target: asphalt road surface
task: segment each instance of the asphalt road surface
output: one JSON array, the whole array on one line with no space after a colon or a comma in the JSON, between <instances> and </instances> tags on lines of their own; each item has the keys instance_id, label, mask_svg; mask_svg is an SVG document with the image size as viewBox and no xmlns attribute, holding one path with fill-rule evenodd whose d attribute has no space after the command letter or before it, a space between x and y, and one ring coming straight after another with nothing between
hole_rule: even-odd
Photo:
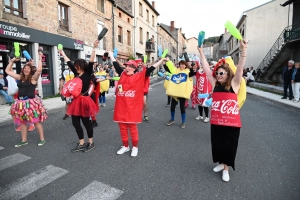
<instances>
[{"instance_id":1,"label":"asphalt road surface","mask_svg":"<svg viewBox=\"0 0 300 200\"><path fill-rule=\"evenodd\" d=\"M164 124L170 119L170 108L165 106L167 99L162 84L153 86L149 93L149 123L143 123L139 125L139 152L137 158L132 158L129 152L122 155L116 154L121 145L118 125L112 121L114 102L113 97L107 100L107 107L102 108L97 117L99 126L94 129L94 139L96 147L88 153L79 152L74 154L70 150L74 148L78 139L70 119L62 120L64 114L63 109L50 112L48 120L44 124L46 143L42 148L37 146L39 138L36 130L29 133L28 140L29 144L19 148L14 147L21 139L20 133L15 133L13 124L0 125L0 199L40 199L44 200L53 199L118 199L122 200L141 199L239 199L289 200L300 199L300 110L277 104L255 96L249 95L241 111L243 128L242 127L236 159L236 170L229 169L230 182L226 183L221 180L221 173L214 173L212 169L217 165L212 160L210 138L210 124L195 120L199 112L188 107L186 126L185 130L179 127L181 122L179 108L176 109L175 124L169 127Z\"/></svg>"}]
</instances>

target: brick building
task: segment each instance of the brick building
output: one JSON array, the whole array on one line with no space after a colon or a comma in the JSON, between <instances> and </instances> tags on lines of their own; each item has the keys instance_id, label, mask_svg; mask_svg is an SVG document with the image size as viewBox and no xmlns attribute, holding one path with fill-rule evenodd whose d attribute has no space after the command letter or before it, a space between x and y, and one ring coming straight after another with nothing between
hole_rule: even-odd
<instances>
[{"instance_id":1,"label":"brick building","mask_svg":"<svg viewBox=\"0 0 300 200\"><path fill-rule=\"evenodd\" d=\"M39 81L39 91L42 96L51 96L58 93L58 83L61 73L61 68L65 67L57 52L57 44L62 44L67 55L72 60L79 58L84 58L88 59L92 49L92 44L97 38L98 33L105 27L110 31L112 30L111 15L112 17L112 4L105 0L87 0L83 1L75 0L50 0L46 1L36 0L18 0L14 1L0 1L0 7L5 8L0 10L0 68L5 69L8 63L8 56L13 46L13 42L19 42L21 46L21 50L26 50L31 54L33 59L37 62L37 49L42 46L45 57L43 64L43 68L42 77ZM96 52L98 61L100 61L104 51L103 49L112 49L112 34L109 32L100 44L99 48ZM19 74L22 66L26 61L23 57L21 61L14 66L14 70Z\"/></svg>"}]
</instances>

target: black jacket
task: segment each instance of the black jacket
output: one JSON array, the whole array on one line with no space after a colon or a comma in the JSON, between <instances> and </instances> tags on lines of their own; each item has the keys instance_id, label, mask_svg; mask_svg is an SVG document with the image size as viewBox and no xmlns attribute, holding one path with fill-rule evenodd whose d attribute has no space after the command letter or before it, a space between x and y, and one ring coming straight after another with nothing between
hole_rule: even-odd
<instances>
[{"instance_id":1,"label":"black jacket","mask_svg":"<svg viewBox=\"0 0 300 200\"><path fill-rule=\"evenodd\" d=\"M296 71L294 82L300 82L300 68L298 68L297 73ZM293 75L293 71L294 71L293 69L292 73Z\"/></svg>"},{"instance_id":2,"label":"black jacket","mask_svg":"<svg viewBox=\"0 0 300 200\"><path fill-rule=\"evenodd\" d=\"M8 87L8 83L6 78L4 77L3 77L5 84L6 85L2 85L0 82L0 90L3 90L3 87Z\"/></svg>"}]
</instances>

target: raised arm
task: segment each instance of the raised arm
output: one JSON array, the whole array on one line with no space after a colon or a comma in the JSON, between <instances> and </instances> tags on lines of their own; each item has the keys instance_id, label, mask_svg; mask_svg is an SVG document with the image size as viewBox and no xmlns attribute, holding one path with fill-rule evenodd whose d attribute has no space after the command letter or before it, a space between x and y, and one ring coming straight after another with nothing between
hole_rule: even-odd
<instances>
[{"instance_id":1,"label":"raised arm","mask_svg":"<svg viewBox=\"0 0 300 200\"><path fill-rule=\"evenodd\" d=\"M212 72L206 59L203 52L203 48L201 47L196 48L198 49L200 56L200 60L202 64L203 70L204 70L209 81L213 88L214 88L216 80L215 79L212 75Z\"/></svg>"},{"instance_id":2,"label":"raised arm","mask_svg":"<svg viewBox=\"0 0 300 200\"><path fill-rule=\"evenodd\" d=\"M63 56L65 62L67 62L67 64L70 69L74 74L76 77L78 74L74 66L70 60L66 55L63 50L59 50L58 52L61 53L62 57Z\"/></svg>"},{"instance_id":3,"label":"raised arm","mask_svg":"<svg viewBox=\"0 0 300 200\"><path fill-rule=\"evenodd\" d=\"M237 93L238 93L240 86L241 81L243 76L243 68L245 64L246 60L246 54L247 42L244 40L240 40L240 44L241 56L238 63L236 72L232 80L232 87L236 94Z\"/></svg>"},{"instance_id":4,"label":"raised arm","mask_svg":"<svg viewBox=\"0 0 300 200\"><path fill-rule=\"evenodd\" d=\"M121 74L124 70L119 64L118 60L117 62L113 55L113 52L109 51L106 52L108 53L111 60L115 69L115 70L119 75L120 77L121 75Z\"/></svg>"},{"instance_id":5,"label":"raised arm","mask_svg":"<svg viewBox=\"0 0 300 200\"><path fill-rule=\"evenodd\" d=\"M15 73L12 68L13 64L17 61L19 61L19 59L15 58L12 59L11 60L10 58L9 63L6 68L5 72L10 76L17 80L20 80L21 75L20 77L20 75Z\"/></svg>"},{"instance_id":6,"label":"raised arm","mask_svg":"<svg viewBox=\"0 0 300 200\"><path fill-rule=\"evenodd\" d=\"M92 52L90 58L90 62L94 63L96 54L96 49L99 45L99 41L97 39L94 43Z\"/></svg>"},{"instance_id":7,"label":"raised arm","mask_svg":"<svg viewBox=\"0 0 300 200\"><path fill-rule=\"evenodd\" d=\"M39 56L38 65L37 69L35 73L32 77L36 82L39 78L40 76L40 75L42 72L42 61L43 53L42 52L38 52Z\"/></svg>"}]
</instances>

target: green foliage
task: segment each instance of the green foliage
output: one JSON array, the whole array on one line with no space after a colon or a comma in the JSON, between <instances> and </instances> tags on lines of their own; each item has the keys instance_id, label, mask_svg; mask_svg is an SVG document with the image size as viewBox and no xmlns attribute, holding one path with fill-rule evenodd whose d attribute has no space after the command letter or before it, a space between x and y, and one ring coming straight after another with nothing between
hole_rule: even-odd
<instances>
[{"instance_id":1,"label":"green foliage","mask_svg":"<svg viewBox=\"0 0 300 200\"><path fill-rule=\"evenodd\" d=\"M218 43L219 37L220 36L216 36L214 37L210 37L206 39L205 39L203 44L207 44L214 43L212 44Z\"/></svg>"},{"instance_id":2,"label":"green foliage","mask_svg":"<svg viewBox=\"0 0 300 200\"><path fill-rule=\"evenodd\" d=\"M134 55L130 54L128 57L129 60L135 60L136 59Z\"/></svg>"}]
</instances>

